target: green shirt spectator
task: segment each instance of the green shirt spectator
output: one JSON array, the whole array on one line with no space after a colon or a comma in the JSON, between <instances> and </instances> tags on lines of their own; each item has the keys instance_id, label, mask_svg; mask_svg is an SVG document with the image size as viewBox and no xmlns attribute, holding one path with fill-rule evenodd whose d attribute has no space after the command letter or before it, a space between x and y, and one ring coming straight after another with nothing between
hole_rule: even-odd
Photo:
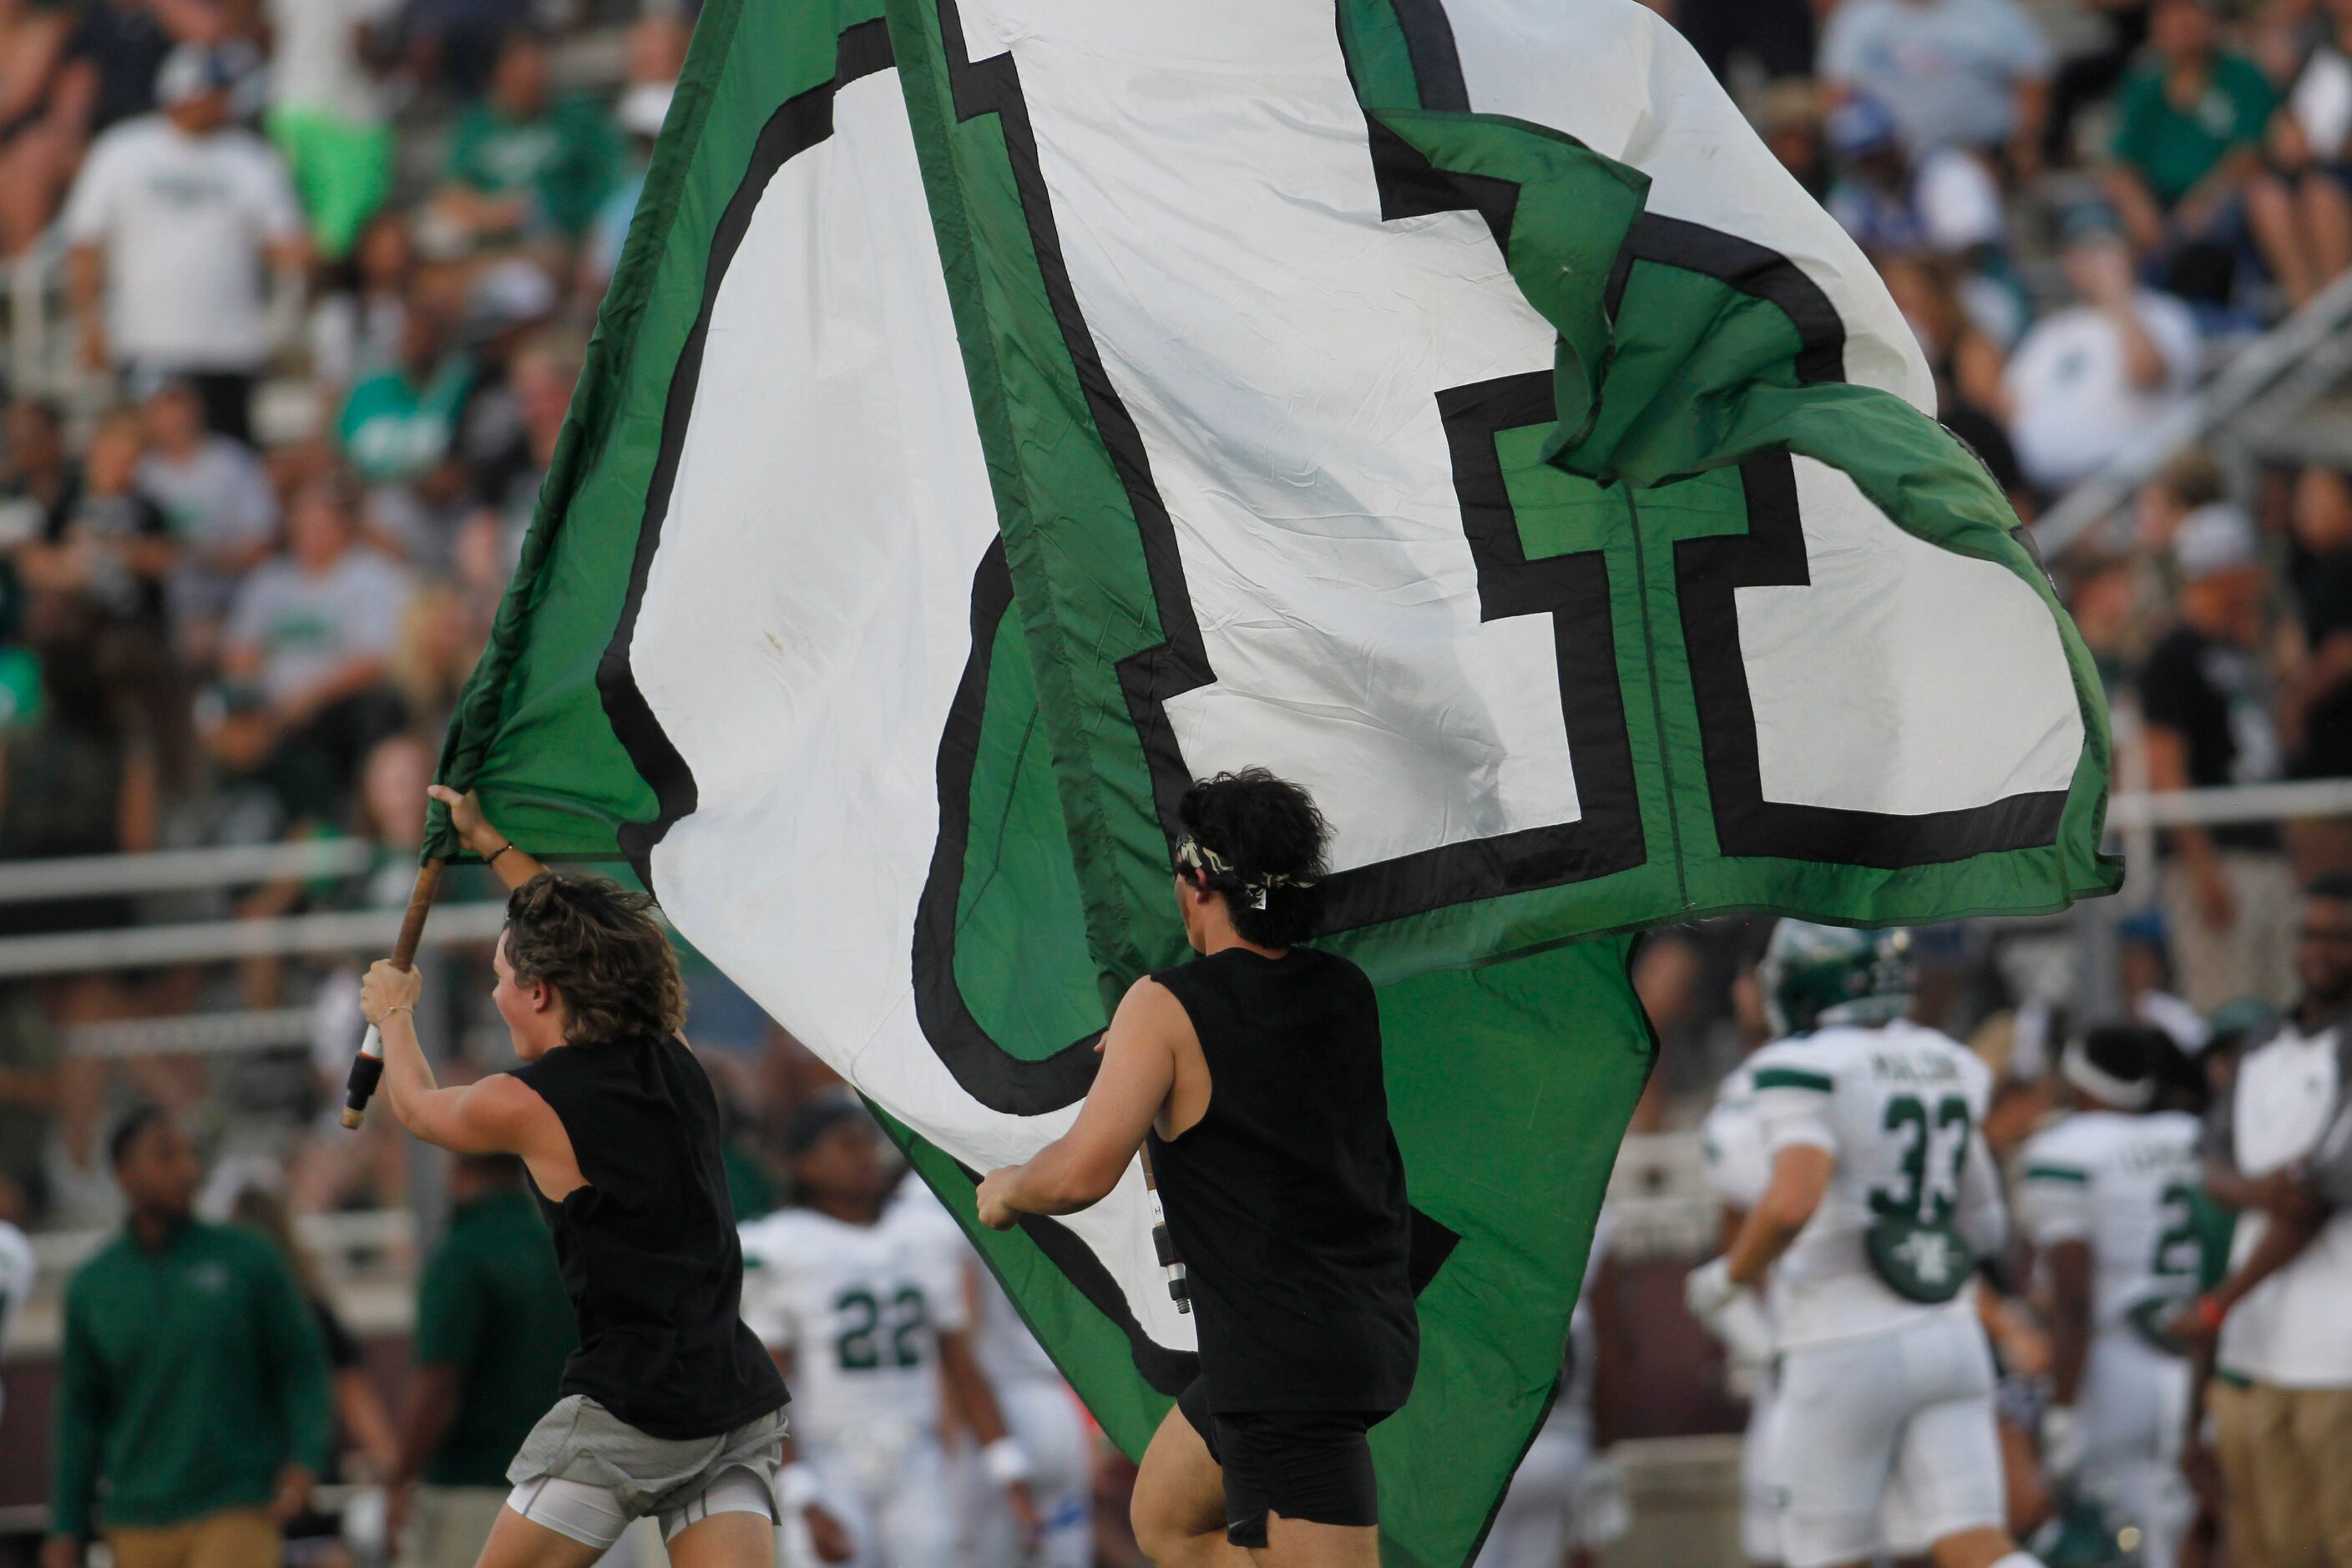
<instances>
[{"instance_id":1,"label":"green shirt spectator","mask_svg":"<svg viewBox=\"0 0 2352 1568\"><path fill-rule=\"evenodd\" d=\"M463 115L453 132L441 209L444 217L479 241L551 230L575 238L586 229L619 174L620 145L616 131L602 106L590 99L554 97L548 45L530 30L517 30L501 46L485 99Z\"/></svg>"},{"instance_id":2,"label":"green shirt spectator","mask_svg":"<svg viewBox=\"0 0 2352 1568\"><path fill-rule=\"evenodd\" d=\"M456 1380L454 1408L423 1467L422 1479L430 1486L504 1489L507 1468L530 1428L556 1401L565 1363L577 1342L576 1319L563 1287L551 1239L519 1175L509 1175L459 1203L446 1237L429 1261L421 1281L415 1336L415 1355L427 1370L446 1369Z\"/></svg>"},{"instance_id":3,"label":"green shirt spectator","mask_svg":"<svg viewBox=\"0 0 2352 1568\"><path fill-rule=\"evenodd\" d=\"M2116 97L2111 151L2116 161L2137 173L2159 205L2168 211L2202 181L2236 148L2258 145L2279 97L2262 70L2242 57L2222 52L2214 56L2200 80L2161 59L2142 64L2127 76Z\"/></svg>"},{"instance_id":4,"label":"green shirt spectator","mask_svg":"<svg viewBox=\"0 0 2352 1568\"><path fill-rule=\"evenodd\" d=\"M368 484L410 482L425 477L448 455L459 415L475 381L475 367L467 356L455 355L444 360L420 379L406 366L394 366L361 381L350 392L337 422L337 439L354 472Z\"/></svg>"},{"instance_id":5,"label":"green shirt spectator","mask_svg":"<svg viewBox=\"0 0 2352 1568\"><path fill-rule=\"evenodd\" d=\"M86 1538L102 1480L108 1528L166 1526L231 1509L259 1509L270 1504L289 1464L317 1475L327 1460L330 1418L327 1362L312 1317L291 1276L268 1241L253 1233L183 1217L153 1244L130 1230L100 1251L75 1275L67 1292L57 1419L52 1528L57 1533Z\"/></svg>"}]
</instances>

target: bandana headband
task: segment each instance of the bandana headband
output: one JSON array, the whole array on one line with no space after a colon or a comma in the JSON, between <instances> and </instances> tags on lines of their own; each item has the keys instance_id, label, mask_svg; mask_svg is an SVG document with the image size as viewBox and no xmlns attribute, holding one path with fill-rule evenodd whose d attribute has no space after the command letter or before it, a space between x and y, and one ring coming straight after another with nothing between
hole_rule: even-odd
<instances>
[{"instance_id":1,"label":"bandana headband","mask_svg":"<svg viewBox=\"0 0 2352 1568\"><path fill-rule=\"evenodd\" d=\"M1175 846L1175 858L1180 867L1204 874L1211 879L1236 882L1255 910L1265 910L1270 889L1280 888L1305 888L1313 886L1317 879L1282 874L1270 874L1254 878L1239 874L1223 857L1188 833L1181 836Z\"/></svg>"}]
</instances>

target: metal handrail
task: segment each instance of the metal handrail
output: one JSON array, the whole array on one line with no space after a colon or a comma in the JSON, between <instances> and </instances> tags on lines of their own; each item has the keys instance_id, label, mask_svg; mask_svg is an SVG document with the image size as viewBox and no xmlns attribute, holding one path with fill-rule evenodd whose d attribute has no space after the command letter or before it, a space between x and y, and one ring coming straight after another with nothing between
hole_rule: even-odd
<instances>
[{"instance_id":1,"label":"metal handrail","mask_svg":"<svg viewBox=\"0 0 2352 1568\"><path fill-rule=\"evenodd\" d=\"M2305 404L2320 397L2352 364L2352 342L2341 341L2352 321L2352 272L2338 278L2287 318L2238 353L2206 387L2145 431L2100 472L2076 485L2031 527L2043 555L2053 560L2128 504L2138 488L2179 453L2210 438L2216 431L2260 404L2270 422L2298 410L2280 408L2273 393L2292 388Z\"/></svg>"},{"instance_id":2,"label":"metal handrail","mask_svg":"<svg viewBox=\"0 0 2352 1568\"><path fill-rule=\"evenodd\" d=\"M281 880L351 875L365 870L377 854L374 845L359 838L335 838L219 847L0 862L0 904L213 889Z\"/></svg>"},{"instance_id":3,"label":"metal handrail","mask_svg":"<svg viewBox=\"0 0 2352 1568\"><path fill-rule=\"evenodd\" d=\"M394 909L37 935L0 940L0 978L226 961L278 955L388 952L399 931L404 911ZM494 942L506 918L504 902L468 902L437 908L424 931L423 945L432 949Z\"/></svg>"}]
</instances>

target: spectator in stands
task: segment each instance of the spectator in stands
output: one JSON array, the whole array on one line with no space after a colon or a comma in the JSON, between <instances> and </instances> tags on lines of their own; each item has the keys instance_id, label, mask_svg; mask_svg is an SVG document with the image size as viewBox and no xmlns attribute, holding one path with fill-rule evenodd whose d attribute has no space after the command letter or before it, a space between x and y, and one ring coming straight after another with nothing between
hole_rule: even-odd
<instances>
[{"instance_id":1,"label":"spectator in stands","mask_svg":"<svg viewBox=\"0 0 2352 1568\"><path fill-rule=\"evenodd\" d=\"M66 1291L51 1518L44 1568L76 1568L84 1541L101 1524L118 1568L194 1568L196 1564L277 1563L281 1523L299 1511L327 1455L329 1408L325 1356L295 1281L266 1240L192 1217L203 1170L185 1133L167 1116L150 1108L131 1112L110 1138L110 1159L131 1213L124 1233L78 1270Z\"/></svg>"},{"instance_id":2,"label":"spectator in stands","mask_svg":"<svg viewBox=\"0 0 2352 1568\"><path fill-rule=\"evenodd\" d=\"M2180 582L2177 624L2153 648L2138 680L2149 784L2158 792L2265 783L2279 777L2282 762L2269 675L2263 658L2268 578L2252 525L2236 508L2218 502L2200 509L2179 526L2172 553ZM2281 1003L2291 990L2294 882L2273 824L2258 822L2168 827L2161 890L2167 933L2181 995L2206 1014L2242 995Z\"/></svg>"},{"instance_id":3,"label":"spectator in stands","mask_svg":"<svg viewBox=\"0 0 2352 1568\"><path fill-rule=\"evenodd\" d=\"M2137 286L2127 248L2109 211L2080 206L2064 219L2064 271L2076 302L2046 316L2028 331L2011 358L2004 379L2011 440L2027 479L2045 491L2054 493L2101 469L2189 393L2201 359L2194 318L2178 300Z\"/></svg>"},{"instance_id":4,"label":"spectator in stands","mask_svg":"<svg viewBox=\"0 0 2352 1568\"><path fill-rule=\"evenodd\" d=\"M1947 146L1992 154L2006 151L2020 170L2035 168L2054 58L2040 29L2015 0L1845 0L1830 12L1821 49L1820 74L1837 92L1871 96L1890 109L1913 149Z\"/></svg>"},{"instance_id":5,"label":"spectator in stands","mask_svg":"<svg viewBox=\"0 0 2352 1568\"><path fill-rule=\"evenodd\" d=\"M66 76L66 44L73 16L67 10L31 0L0 0L0 261L16 258L29 248L47 224L58 195L68 179L82 142L79 121L58 88Z\"/></svg>"},{"instance_id":6,"label":"spectator in stands","mask_svg":"<svg viewBox=\"0 0 2352 1568\"><path fill-rule=\"evenodd\" d=\"M143 408L149 447L137 473L139 491L159 507L182 553L170 584L175 645L195 670L208 669L216 652L219 628L239 581L271 554L277 541L278 505L268 474L253 449L231 437L207 431L200 395L189 382L166 379Z\"/></svg>"},{"instance_id":7,"label":"spectator in stands","mask_svg":"<svg viewBox=\"0 0 2352 1568\"><path fill-rule=\"evenodd\" d=\"M394 150L388 87L379 68L391 58L389 31L399 0L268 0L268 16L274 40L268 133L285 158L309 218L311 242L320 258L333 262L347 255L362 227L391 195Z\"/></svg>"},{"instance_id":8,"label":"spectator in stands","mask_svg":"<svg viewBox=\"0 0 2352 1568\"><path fill-rule=\"evenodd\" d=\"M461 569L469 563L478 575L487 571L502 582L519 562L522 541L546 477L583 367L584 348L574 332L552 329L525 342L515 354L507 379L517 425L514 440L507 450L487 454L477 466L476 487L481 507L467 524L469 538L460 542ZM486 530L494 534L494 544L478 537Z\"/></svg>"},{"instance_id":9,"label":"spectator in stands","mask_svg":"<svg viewBox=\"0 0 2352 1568\"><path fill-rule=\"evenodd\" d=\"M1958 262L1944 256L1914 254L1881 257L1881 275L1926 353L1938 386L1937 416L1977 452L2006 492L2021 492L2026 488L2000 416L2006 408L2003 377L2005 357L1998 342L1978 325L1963 300Z\"/></svg>"},{"instance_id":10,"label":"spectator in stands","mask_svg":"<svg viewBox=\"0 0 2352 1568\"><path fill-rule=\"evenodd\" d=\"M208 0L86 0L66 47L69 73L67 90L84 135L96 135L156 109L160 71L177 43L214 43L222 32L222 17Z\"/></svg>"},{"instance_id":11,"label":"spectator in stands","mask_svg":"<svg viewBox=\"0 0 2352 1568\"><path fill-rule=\"evenodd\" d=\"M2324 287L2352 266L2352 195L2347 195L2347 181L2352 178L2352 61L2345 48L2352 40L2352 0L2326 0L2327 35L2302 63L2291 81L2284 110L2272 122L2269 152L2272 163L2286 182L2284 222L2307 261L2311 289ZM2291 304L2303 302L2281 279Z\"/></svg>"},{"instance_id":12,"label":"spectator in stands","mask_svg":"<svg viewBox=\"0 0 2352 1568\"><path fill-rule=\"evenodd\" d=\"M40 538L19 550L16 566L29 592L73 596L90 604L107 622L160 639L165 627L164 581L175 566L179 552L163 512L138 487L146 438L138 415L125 411L108 418L89 443L83 480L68 506L50 516Z\"/></svg>"},{"instance_id":13,"label":"spectator in stands","mask_svg":"<svg viewBox=\"0 0 2352 1568\"><path fill-rule=\"evenodd\" d=\"M232 714L214 735L215 751L229 766L264 774L290 819L333 818L370 746L404 727L402 704L389 683L389 663L401 626L410 584L400 566L358 541L349 481L331 474L305 485L289 509L287 552L257 568L241 586L229 616L221 660Z\"/></svg>"},{"instance_id":14,"label":"spectator in stands","mask_svg":"<svg viewBox=\"0 0 2352 1568\"><path fill-rule=\"evenodd\" d=\"M617 124L629 139L632 158L629 174L618 182L599 208L582 254L581 291L591 300L601 299L616 269L645 183L655 143L665 122L690 41L690 31L676 16L646 15L630 29L627 81L614 113Z\"/></svg>"},{"instance_id":15,"label":"spectator in stands","mask_svg":"<svg viewBox=\"0 0 2352 1568\"><path fill-rule=\"evenodd\" d=\"M2137 492L2136 533L2138 548L2152 557L2168 562L2180 524L2200 509L2222 500L2227 489L2218 463L2206 451L2192 449L2171 459Z\"/></svg>"},{"instance_id":16,"label":"spectator in stands","mask_svg":"<svg viewBox=\"0 0 2352 1568\"><path fill-rule=\"evenodd\" d=\"M2293 225L2284 187L2262 173L2263 139L2278 96L2254 63L2221 47L2220 22L2210 0L2158 0L2152 8L2149 57L2126 77L2116 99L2105 184L2138 257L2163 276L2174 294L2212 305L2227 304L2241 244L2250 226L2284 291L2297 304L2314 289L2313 263Z\"/></svg>"},{"instance_id":17,"label":"spectator in stands","mask_svg":"<svg viewBox=\"0 0 2352 1568\"><path fill-rule=\"evenodd\" d=\"M2202 1328L2220 1330L2216 1363L2224 1375L2207 1390L2227 1495L2234 1560L2259 1568L2352 1563L2352 1334L2346 1333L2343 1311L2352 1297L2352 1147L2345 1136L2352 1090L2352 878L2315 880L2300 899L2294 963L2301 991L2294 1009L2239 1060L2227 1098L2209 1123L2205 1188L2216 1202L2245 1211L2230 1250L2231 1275L2199 1304Z\"/></svg>"},{"instance_id":18,"label":"spectator in stands","mask_svg":"<svg viewBox=\"0 0 2352 1568\"><path fill-rule=\"evenodd\" d=\"M1754 111L1756 129L1775 158L1815 200L1825 200L1830 185L1830 172L1825 143L1822 94L1817 82L1792 79L1774 82L1759 97Z\"/></svg>"},{"instance_id":19,"label":"spectator in stands","mask_svg":"<svg viewBox=\"0 0 2352 1568\"><path fill-rule=\"evenodd\" d=\"M2298 557L2287 577L2296 603L2302 635L2299 653L2281 696L2281 721L2294 778L2352 778L2352 478L2340 468L2312 464L2298 477L2293 502L2292 529ZM2298 867L2305 874L2352 871L2352 821L2337 816L2296 824L2293 837Z\"/></svg>"},{"instance_id":20,"label":"spectator in stands","mask_svg":"<svg viewBox=\"0 0 2352 1568\"><path fill-rule=\"evenodd\" d=\"M311 325L312 373L325 407L339 407L344 394L362 380L394 367L399 360L406 320L407 297L417 268L405 215L382 214L366 226L314 311Z\"/></svg>"},{"instance_id":21,"label":"spectator in stands","mask_svg":"<svg viewBox=\"0 0 2352 1568\"><path fill-rule=\"evenodd\" d=\"M7 466L0 475L0 504L13 503L16 513L6 524L0 548L11 552L26 542L61 531L80 489L80 471L68 446L62 413L53 405L37 399L22 399L9 405L0 419L0 458Z\"/></svg>"},{"instance_id":22,"label":"spectator in stands","mask_svg":"<svg viewBox=\"0 0 2352 1568\"><path fill-rule=\"evenodd\" d=\"M572 242L585 231L617 174L618 142L602 105L585 96L555 97L549 42L534 30L515 29L500 47L486 99L467 112L453 131L445 180L435 204L438 219L478 246L544 239Z\"/></svg>"},{"instance_id":23,"label":"spectator in stands","mask_svg":"<svg viewBox=\"0 0 2352 1568\"><path fill-rule=\"evenodd\" d=\"M1929 146L1913 153L1904 143L1894 114L1875 99L1856 94L1831 111L1826 125L1828 145L1840 171L1827 204L1831 213L1866 252L1925 251L1964 258L1999 249L2005 238L2006 224L2000 191L1988 167L1972 155L1948 146Z\"/></svg>"},{"instance_id":24,"label":"spectator in stands","mask_svg":"<svg viewBox=\"0 0 2352 1568\"><path fill-rule=\"evenodd\" d=\"M508 1494L506 1469L525 1436L554 1397L578 1333L548 1233L527 1190L520 1161L506 1155L457 1157L448 1178L454 1211L446 1236L425 1267L419 1289L414 1344L417 1365L402 1434L394 1510L403 1568L472 1568Z\"/></svg>"},{"instance_id":25,"label":"spectator in stands","mask_svg":"<svg viewBox=\"0 0 2352 1568\"><path fill-rule=\"evenodd\" d=\"M250 395L267 353L263 263L298 284L307 260L300 216L281 163L265 142L229 123L231 78L218 53L198 45L173 51L158 83L165 112L126 123L100 139L77 181L65 215L74 302L89 364L188 376L202 393L212 428L250 441Z\"/></svg>"},{"instance_id":26,"label":"spectator in stands","mask_svg":"<svg viewBox=\"0 0 2352 1568\"><path fill-rule=\"evenodd\" d=\"M2044 163L2069 167L2075 161L2075 121L2086 110L2106 102L2147 41L2149 29L2149 0L2091 0L2087 6L2101 32L2095 46L2070 53L2060 66L2053 81L2043 150Z\"/></svg>"}]
</instances>

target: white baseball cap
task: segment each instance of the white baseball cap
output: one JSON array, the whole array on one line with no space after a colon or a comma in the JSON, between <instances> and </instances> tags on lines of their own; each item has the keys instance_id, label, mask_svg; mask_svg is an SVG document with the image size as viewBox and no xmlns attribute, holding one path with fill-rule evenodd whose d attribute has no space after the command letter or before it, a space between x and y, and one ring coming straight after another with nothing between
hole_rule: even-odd
<instances>
[{"instance_id":1,"label":"white baseball cap","mask_svg":"<svg viewBox=\"0 0 2352 1568\"><path fill-rule=\"evenodd\" d=\"M2216 501L2193 510L2179 524L2173 544L2173 559L2183 581L2195 582L2261 564L2261 552L2252 524L2242 510L2227 501Z\"/></svg>"}]
</instances>

